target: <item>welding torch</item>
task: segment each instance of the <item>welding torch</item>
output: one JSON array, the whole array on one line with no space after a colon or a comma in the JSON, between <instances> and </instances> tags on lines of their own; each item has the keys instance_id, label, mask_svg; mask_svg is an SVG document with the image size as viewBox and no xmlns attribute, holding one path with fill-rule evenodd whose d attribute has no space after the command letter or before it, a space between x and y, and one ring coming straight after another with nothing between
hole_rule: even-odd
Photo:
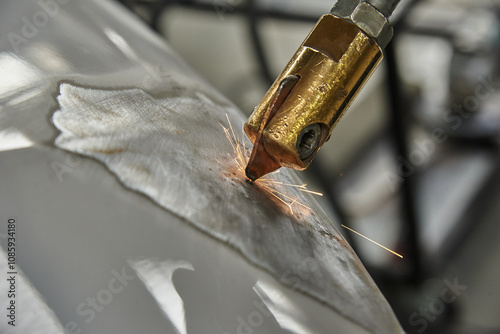
<instances>
[{"instance_id":1,"label":"welding torch","mask_svg":"<svg viewBox=\"0 0 500 334\"><path fill-rule=\"evenodd\" d=\"M332 131L370 76L382 60L384 48L391 40L393 32L389 19L400 0L338 0L329 14L323 15L319 20L245 123L244 130L254 145L245 171L248 178L253 181L281 167L303 170L307 168L321 147L330 137Z\"/></svg>"}]
</instances>

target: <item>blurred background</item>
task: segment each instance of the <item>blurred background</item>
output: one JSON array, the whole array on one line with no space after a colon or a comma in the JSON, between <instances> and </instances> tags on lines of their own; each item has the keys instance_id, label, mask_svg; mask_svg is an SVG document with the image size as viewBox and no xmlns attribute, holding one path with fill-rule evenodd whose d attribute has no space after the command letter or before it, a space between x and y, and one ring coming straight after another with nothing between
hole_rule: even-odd
<instances>
[{"instance_id":1,"label":"blurred background","mask_svg":"<svg viewBox=\"0 0 500 334\"><path fill-rule=\"evenodd\" d=\"M340 224L345 224L403 255L401 259L363 239L343 231L393 307L407 333L500 333L500 242L500 161L498 152L500 133L500 0L402 0L392 19L396 35L386 51L384 61L337 127L308 170L301 173L312 189L323 191L322 204ZM328 12L335 2L328 0L208 0L204 1L160 0L121 0L122 4L132 10L160 34L196 69L219 90L249 115L320 16Z\"/></svg>"}]
</instances>

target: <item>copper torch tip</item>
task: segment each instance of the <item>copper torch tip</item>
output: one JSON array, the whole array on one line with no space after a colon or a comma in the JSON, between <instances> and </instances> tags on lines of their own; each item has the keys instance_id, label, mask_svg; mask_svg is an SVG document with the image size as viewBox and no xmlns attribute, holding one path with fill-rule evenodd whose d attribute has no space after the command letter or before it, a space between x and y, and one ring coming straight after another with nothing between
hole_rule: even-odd
<instances>
[{"instance_id":1,"label":"copper torch tip","mask_svg":"<svg viewBox=\"0 0 500 334\"><path fill-rule=\"evenodd\" d=\"M260 141L256 141L255 143L246 168L245 171L247 178L254 181L265 175L274 171L282 167L268 154L263 145Z\"/></svg>"}]
</instances>

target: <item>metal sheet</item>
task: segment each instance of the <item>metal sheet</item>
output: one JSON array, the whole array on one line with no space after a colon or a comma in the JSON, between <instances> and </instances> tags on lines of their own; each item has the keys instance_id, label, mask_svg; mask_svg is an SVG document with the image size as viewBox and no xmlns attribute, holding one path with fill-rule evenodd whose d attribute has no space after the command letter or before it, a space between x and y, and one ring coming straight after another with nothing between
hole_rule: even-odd
<instances>
[{"instance_id":1,"label":"metal sheet","mask_svg":"<svg viewBox=\"0 0 500 334\"><path fill-rule=\"evenodd\" d=\"M56 140L56 145L67 150L92 157L104 163L127 187L143 193L160 205L184 218L192 224L241 251L249 260L273 273L284 283L301 290L325 302L342 314L376 333L394 332L398 326L388 305L350 247L315 201L294 187L279 190L284 192L291 206L286 205L272 195L265 187L275 188L280 184L298 184L287 170L255 184L248 182L237 162L231 143L225 135L221 125L227 123L225 115L232 119L237 139L241 138L242 118L237 110L217 104L193 87L186 87L185 91L193 92L192 96L181 96L174 91L163 92L167 97L154 97L140 89L118 90L101 90L61 84L58 100L61 108L54 114L53 122L62 133ZM169 76L172 81L179 83L174 76Z\"/></svg>"},{"instance_id":2,"label":"metal sheet","mask_svg":"<svg viewBox=\"0 0 500 334\"><path fill-rule=\"evenodd\" d=\"M360 333L363 328L372 333L398 333L402 331L389 306L355 255L314 200L295 189L288 189L288 194L311 208L294 205L294 213L257 186L249 184L237 173L230 155L232 148L218 123L226 124L226 112L236 130L241 131L242 116L231 104L202 80L172 51L135 18L109 1L89 1L60 2L57 10L37 32L20 44L12 43L12 33L23 37L23 16L30 20L43 9L37 1L21 1L7 5L0 12L0 63L3 73L0 83L0 136L10 139L1 153L2 185L11 191L1 193L0 212L19 216L21 223L22 251L19 255L19 265L64 326L74 319L85 332L137 331L141 328L153 333L167 331L162 314L147 293L151 293L159 306L163 303L151 285L132 284L121 294L122 302L110 304L96 321L87 322L74 310L86 297L99 293L113 271L131 263L170 263L175 259L192 263L196 279L185 278L174 284L189 311L186 315L187 332L202 333L236 332L239 316L252 313L253 291L256 282L274 282L272 277L252 264L259 266L287 285L271 284L287 297L268 308L283 311L282 300L301 308L303 325L317 333L334 326L343 332ZM67 154L53 144L58 134L57 145L104 163L109 172L94 160ZM298 182L292 174L285 172L274 177L283 183ZM334 311L294 291L299 290L332 306ZM281 327L274 322L262 328L274 333ZM222 243L191 228L188 224L195 225ZM49 122L55 109L54 121L61 133ZM152 277L141 269L138 277ZM129 272L138 265L124 267ZM354 322L344 321L341 314ZM122 187L115 176L127 187Z\"/></svg>"}]
</instances>

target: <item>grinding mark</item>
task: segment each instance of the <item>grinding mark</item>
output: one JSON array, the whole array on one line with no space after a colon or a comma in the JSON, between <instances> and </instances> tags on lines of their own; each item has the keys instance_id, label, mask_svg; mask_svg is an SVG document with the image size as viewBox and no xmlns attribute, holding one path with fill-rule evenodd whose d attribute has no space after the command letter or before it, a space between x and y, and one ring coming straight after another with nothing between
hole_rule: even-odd
<instances>
[{"instance_id":1,"label":"grinding mark","mask_svg":"<svg viewBox=\"0 0 500 334\"><path fill-rule=\"evenodd\" d=\"M118 154L121 153L126 152L126 149L124 148L105 149L99 148L88 148L88 150L92 152L97 153L108 155Z\"/></svg>"},{"instance_id":2,"label":"grinding mark","mask_svg":"<svg viewBox=\"0 0 500 334\"><path fill-rule=\"evenodd\" d=\"M227 153L236 167L236 171L231 172L238 179L247 180L247 184L251 184L271 195L271 200L286 206L291 214L299 217L303 216L304 212L299 210L300 208L294 210L294 206L298 206L311 212L311 208L303 202L299 196L294 196L288 195L287 188L295 188L303 192L318 196L324 196L320 192L309 190L306 183L299 184L285 183L273 178L280 170L275 171L252 182L246 175L245 169L250 158L251 150L245 146L245 140L242 132L240 140L236 135L228 115L226 113L228 128L221 124L225 135L231 145L233 151L233 155Z\"/></svg>"},{"instance_id":3,"label":"grinding mark","mask_svg":"<svg viewBox=\"0 0 500 334\"><path fill-rule=\"evenodd\" d=\"M138 88L118 91L87 89L63 83L58 99L61 109L54 113L53 123L61 132L55 142L58 147L92 157L104 163L127 188L143 193L164 208L180 216L210 235L233 246L253 263L267 270L285 283L286 279L283 275L308 259L314 260L318 267L304 278L300 278L294 288L325 302L341 314L375 333L402 332L389 306L350 247L342 241L334 225L314 201L308 198L306 204L312 209L297 216L284 214L268 201L264 201L258 191L242 179L221 177L221 172L227 172L228 163L235 165L227 154L233 149L221 131L212 130L224 119L224 113L236 119L242 127L243 122L236 109L215 104L200 92L191 97L176 97L154 98ZM117 120L111 119L95 128L84 119L97 115L102 116L100 101L105 101L106 108L114 108ZM281 184L293 184L293 177L286 171L272 176ZM309 196L298 188L290 188L290 198ZM319 228L338 238L328 238L317 232ZM78 129L90 132L88 137L80 138ZM124 105L123 101L130 101L129 95L133 95L133 106ZM154 117L158 110L167 110L163 117ZM73 104L73 92L80 98ZM233 129L236 139L240 135ZM107 129L106 134L101 131L102 127ZM124 149L114 154L116 148Z\"/></svg>"}]
</instances>

